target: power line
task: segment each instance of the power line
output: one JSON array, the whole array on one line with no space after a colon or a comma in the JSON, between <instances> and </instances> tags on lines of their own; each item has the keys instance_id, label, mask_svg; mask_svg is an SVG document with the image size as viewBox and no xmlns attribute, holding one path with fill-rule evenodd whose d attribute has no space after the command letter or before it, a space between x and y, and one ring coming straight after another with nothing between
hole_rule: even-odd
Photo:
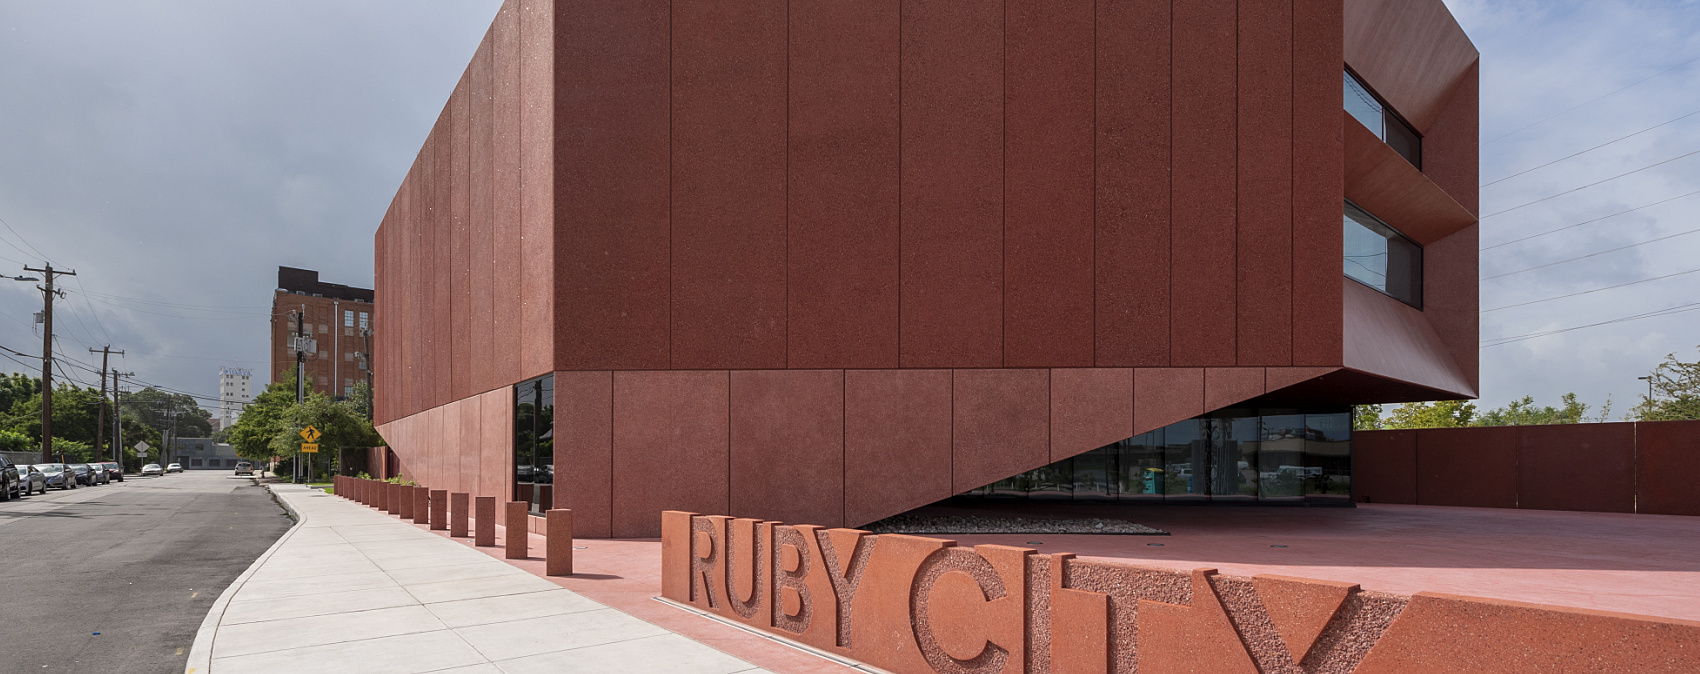
<instances>
[{"instance_id":1,"label":"power line","mask_svg":"<svg viewBox=\"0 0 1700 674\"><path fill-rule=\"evenodd\" d=\"M1700 194L1700 189L1691 192L1629 209L1608 215L1599 217L1551 230L1496 244L1479 249L1481 252L1525 241L1615 217L1672 201Z\"/></svg>"},{"instance_id":2,"label":"power line","mask_svg":"<svg viewBox=\"0 0 1700 674\"><path fill-rule=\"evenodd\" d=\"M1480 348L1485 348L1578 330L1606 325L1686 312L1700 309L1700 301L1645 313L1589 324L1485 341L1481 343Z\"/></svg>"},{"instance_id":3,"label":"power line","mask_svg":"<svg viewBox=\"0 0 1700 674\"><path fill-rule=\"evenodd\" d=\"M1700 272L1700 268L1673 273L1605 287L1535 300L1483 310L1479 313L1486 313L1519 307L1582 295L1640 284L1693 273Z\"/></svg>"},{"instance_id":4,"label":"power line","mask_svg":"<svg viewBox=\"0 0 1700 674\"><path fill-rule=\"evenodd\" d=\"M1482 143L1483 148L1498 141L1539 125L1575 110L1616 94L1700 60L1700 57L1695 57L1655 74L1608 93L1602 95L1525 126Z\"/></svg>"},{"instance_id":5,"label":"power line","mask_svg":"<svg viewBox=\"0 0 1700 674\"><path fill-rule=\"evenodd\" d=\"M2 217L0 217L0 225L4 225L6 229L12 233L17 239L33 251L35 256L39 256L42 259L51 264L53 261L22 236ZM30 253L0 237L0 241L4 241L26 257L32 257Z\"/></svg>"},{"instance_id":6,"label":"power line","mask_svg":"<svg viewBox=\"0 0 1700 674\"><path fill-rule=\"evenodd\" d=\"M1515 206L1481 216L1480 220L1482 220L1513 211L1598 185L1679 160L1696 154L1700 154L1700 150L1696 150L1627 172L1551 195Z\"/></svg>"},{"instance_id":7,"label":"power line","mask_svg":"<svg viewBox=\"0 0 1700 674\"><path fill-rule=\"evenodd\" d=\"M1641 134L1670 124L1700 113L1700 109L1667 121L1574 153L1522 171L1517 172L1481 185L1478 187L1488 187L1499 183L1534 171L1616 143Z\"/></svg>"},{"instance_id":8,"label":"power line","mask_svg":"<svg viewBox=\"0 0 1700 674\"><path fill-rule=\"evenodd\" d=\"M1481 280L1491 280L1544 268L1594 257L1600 255L1616 252L1652 243L1700 232L1700 227L1682 232L1598 252L1548 263L1511 272L1481 278Z\"/></svg>"},{"instance_id":9,"label":"power line","mask_svg":"<svg viewBox=\"0 0 1700 674\"><path fill-rule=\"evenodd\" d=\"M91 313L92 317L96 320L97 324L102 330L108 344L113 341L109 333L100 319L98 313L89 300L86 289L81 282L79 277L72 277L77 284L85 304Z\"/></svg>"}]
</instances>

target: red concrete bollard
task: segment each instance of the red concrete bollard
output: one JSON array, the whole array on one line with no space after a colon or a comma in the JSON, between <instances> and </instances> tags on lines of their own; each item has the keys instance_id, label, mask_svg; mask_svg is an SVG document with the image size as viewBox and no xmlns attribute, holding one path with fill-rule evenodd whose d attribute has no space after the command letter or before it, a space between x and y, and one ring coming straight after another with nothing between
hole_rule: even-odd
<instances>
[{"instance_id":1,"label":"red concrete bollard","mask_svg":"<svg viewBox=\"0 0 1700 674\"><path fill-rule=\"evenodd\" d=\"M431 490L429 496L429 529L434 530L443 530L447 529L448 502L446 490Z\"/></svg>"},{"instance_id":2,"label":"red concrete bollard","mask_svg":"<svg viewBox=\"0 0 1700 674\"><path fill-rule=\"evenodd\" d=\"M467 493L456 492L451 494L449 500L449 529L451 537L466 537L468 530L468 513L469 497Z\"/></svg>"},{"instance_id":3,"label":"red concrete bollard","mask_svg":"<svg viewBox=\"0 0 1700 674\"><path fill-rule=\"evenodd\" d=\"M396 502L395 514L400 518L406 520L411 519L413 514L412 509L413 505L412 492L412 487L401 485L397 485L392 495Z\"/></svg>"},{"instance_id":4,"label":"red concrete bollard","mask_svg":"<svg viewBox=\"0 0 1700 674\"><path fill-rule=\"evenodd\" d=\"M505 558L510 559L524 559L529 557L528 541L529 527L528 515L529 503L521 501L511 501L506 504L505 531Z\"/></svg>"},{"instance_id":5,"label":"red concrete bollard","mask_svg":"<svg viewBox=\"0 0 1700 674\"><path fill-rule=\"evenodd\" d=\"M412 487L413 513L413 523L418 524L429 524L430 520L429 488L421 486Z\"/></svg>"},{"instance_id":6,"label":"red concrete bollard","mask_svg":"<svg viewBox=\"0 0 1700 674\"><path fill-rule=\"evenodd\" d=\"M546 512L546 576L566 576L573 574L573 521L571 509L551 509Z\"/></svg>"},{"instance_id":7,"label":"red concrete bollard","mask_svg":"<svg viewBox=\"0 0 1700 674\"><path fill-rule=\"evenodd\" d=\"M493 547L495 543L494 523L495 517L495 496L480 496L475 499L476 512L474 514L474 542L476 546L485 547Z\"/></svg>"}]
</instances>

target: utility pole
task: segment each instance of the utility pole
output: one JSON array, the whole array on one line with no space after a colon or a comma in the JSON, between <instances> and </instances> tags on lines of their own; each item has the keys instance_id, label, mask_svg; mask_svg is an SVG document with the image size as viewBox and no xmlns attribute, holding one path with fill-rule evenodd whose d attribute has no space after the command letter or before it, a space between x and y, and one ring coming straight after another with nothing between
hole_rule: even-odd
<instances>
[{"instance_id":1,"label":"utility pole","mask_svg":"<svg viewBox=\"0 0 1700 674\"><path fill-rule=\"evenodd\" d=\"M25 271L42 273L45 280L45 286L38 286L43 292L44 301L43 324L43 352L41 432L42 444L42 459L44 463L52 462L52 439L51 416L52 407L53 321L53 300L56 294L63 294L54 288L55 275L76 275L75 270L67 271L55 270L49 262L41 269L25 267Z\"/></svg>"},{"instance_id":2,"label":"utility pole","mask_svg":"<svg viewBox=\"0 0 1700 674\"><path fill-rule=\"evenodd\" d=\"M307 328L306 304L301 304L301 310L296 316L297 332L294 346L297 360L297 406L301 405L304 401L305 395L305 356L310 346L316 352L316 345L309 335L311 334ZM295 483L301 483L301 455L299 451L292 462Z\"/></svg>"},{"instance_id":3,"label":"utility pole","mask_svg":"<svg viewBox=\"0 0 1700 674\"><path fill-rule=\"evenodd\" d=\"M96 437L95 450L99 452L103 443L103 438L105 422L104 415L106 404L106 376L108 371L109 357L113 352L109 344L102 349L89 348L89 353L102 353L100 401L100 405L97 411ZM115 462L120 462L116 441L112 446L112 455ZM122 356L124 351L120 350L115 352Z\"/></svg>"},{"instance_id":4,"label":"utility pole","mask_svg":"<svg viewBox=\"0 0 1700 674\"><path fill-rule=\"evenodd\" d=\"M122 372L112 371L113 405L114 413L112 423L112 443L114 460L123 465L122 456L123 446L122 442L121 423L122 413L121 408L119 378L123 376L134 376L134 372Z\"/></svg>"}]
</instances>

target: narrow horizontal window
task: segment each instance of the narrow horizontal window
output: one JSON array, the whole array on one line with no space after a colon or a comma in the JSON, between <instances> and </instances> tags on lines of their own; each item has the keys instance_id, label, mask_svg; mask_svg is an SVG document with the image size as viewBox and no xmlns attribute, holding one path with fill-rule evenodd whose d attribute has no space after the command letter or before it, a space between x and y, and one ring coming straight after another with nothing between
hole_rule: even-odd
<instances>
[{"instance_id":1,"label":"narrow horizontal window","mask_svg":"<svg viewBox=\"0 0 1700 674\"><path fill-rule=\"evenodd\" d=\"M1344 107L1347 112L1391 147L1415 167L1421 169L1421 136L1354 74L1348 70L1344 72Z\"/></svg>"},{"instance_id":2,"label":"narrow horizontal window","mask_svg":"<svg viewBox=\"0 0 1700 674\"><path fill-rule=\"evenodd\" d=\"M1344 204L1343 231L1343 267L1346 276L1419 309L1422 307L1422 248L1380 220L1349 201Z\"/></svg>"}]
</instances>

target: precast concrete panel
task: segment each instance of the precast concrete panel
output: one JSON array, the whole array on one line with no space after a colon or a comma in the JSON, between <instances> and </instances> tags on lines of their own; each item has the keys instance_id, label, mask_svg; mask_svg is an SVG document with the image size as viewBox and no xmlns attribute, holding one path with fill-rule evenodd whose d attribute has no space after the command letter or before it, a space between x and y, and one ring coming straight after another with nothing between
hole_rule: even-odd
<instances>
[{"instance_id":1,"label":"precast concrete panel","mask_svg":"<svg viewBox=\"0 0 1700 674\"><path fill-rule=\"evenodd\" d=\"M477 489L481 465L482 418L482 405L478 396L472 396L456 402L456 411L458 418L458 432L453 449L453 463L455 475L444 487L454 491L471 493Z\"/></svg>"},{"instance_id":2,"label":"precast concrete panel","mask_svg":"<svg viewBox=\"0 0 1700 674\"><path fill-rule=\"evenodd\" d=\"M671 288L671 368L782 368L786 366L786 217L787 35L786 4L781 0L757 0L743 3L682 3L674 5L671 23Z\"/></svg>"},{"instance_id":3,"label":"precast concrete panel","mask_svg":"<svg viewBox=\"0 0 1700 674\"><path fill-rule=\"evenodd\" d=\"M520 277L521 306L519 342L521 377L537 376L553 370L555 325L554 315L555 257L555 161L554 132L557 121L555 105L556 21L555 0L524 0L520 5L520 230L521 234Z\"/></svg>"},{"instance_id":4,"label":"precast concrete panel","mask_svg":"<svg viewBox=\"0 0 1700 674\"><path fill-rule=\"evenodd\" d=\"M1097 366L1164 366L1169 365L1170 325L1171 126L1172 41L1147 38L1152 35L1165 36L1171 32L1171 5L1166 2L1097 2L1096 91L1095 349Z\"/></svg>"},{"instance_id":5,"label":"precast concrete panel","mask_svg":"<svg viewBox=\"0 0 1700 674\"><path fill-rule=\"evenodd\" d=\"M796 0L790 4L787 163L786 318L788 367L890 368L899 366L898 323L899 3L847 3L834 0Z\"/></svg>"},{"instance_id":6,"label":"precast concrete panel","mask_svg":"<svg viewBox=\"0 0 1700 674\"><path fill-rule=\"evenodd\" d=\"M494 73L492 61L493 28L480 43L469 68L469 102L468 107L470 168L469 172L470 188L470 272L469 295L471 306L470 325L470 371L472 392L483 392L508 382L500 377L496 362L501 356L497 352L498 334L495 327L497 289L496 284L497 265L494 219L496 198L494 168Z\"/></svg>"},{"instance_id":7,"label":"precast concrete panel","mask_svg":"<svg viewBox=\"0 0 1700 674\"><path fill-rule=\"evenodd\" d=\"M844 373L844 492L845 526L856 527L907 510L915 503L929 503L951 496L952 436L952 373L948 370L849 370Z\"/></svg>"},{"instance_id":8,"label":"precast concrete panel","mask_svg":"<svg viewBox=\"0 0 1700 674\"><path fill-rule=\"evenodd\" d=\"M1134 434L1141 434L1204 413L1205 373L1204 368L1135 368L1134 373Z\"/></svg>"},{"instance_id":9,"label":"precast concrete panel","mask_svg":"<svg viewBox=\"0 0 1700 674\"><path fill-rule=\"evenodd\" d=\"M1421 134L1425 134L1440 115L1448 100L1448 95L1478 59L1478 52L1441 0L1352 0L1334 5L1343 9L1340 31L1344 63L1351 68Z\"/></svg>"},{"instance_id":10,"label":"precast concrete panel","mask_svg":"<svg viewBox=\"0 0 1700 674\"><path fill-rule=\"evenodd\" d=\"M1050 432L1049 369L960 369L953 372L952 409L952 493L960 493L1048 463Z\"/></svg>"},{"instance_id":11,"label":"precast concrete panel","mask_svg":"<svg viewBox=\"0 0 1700 674\"><path fill-rule=\"evenodd\" d=\"M513 498L514 471L513 466L513 394L510 387L502 387L476 397L481 417L479 428L481 439L479 446L479 469L476 495L496 497L504 502Z\"/></svg>"},{"instance_id":12,"label":"precast concrete panel","mask_svg":"<svg viewBox=\"0 0 1700 674\"><path fill-rule=\"evenodd\" d=\"M613 537L656 537L660 535L660 511L725 512L729 506L728 401L728 373L724 371L614 371L612 523Z\"/></svg>"},{"instance_id":13,"label":"precast concrete panel","mask_svg":"<svg viewBox=\"0 0 1700 674\"><path fill-rule=\"evenodd\" d=\"M1574 424L1522 426L1517 449L1518 507L1528 509L1631 513L1636 511L1635 486L1636 425L1632 423L1578 423Z\"/></svg>"},{"instance_id":14,"label":"precast concrete panel","mask_svg":"<svg viewBox=\"0 0 1700 674\"><path fill-rule=\"evenodd\" d=\"M1291 0L1241 0L1238 5L1237 38L1237 130L1236 331L1237 363L1242 366L1286 366L1292 363L1292 302L1293 20Z\"/></svg>"},{"instance_id":15,"label":"precast concrete panel","mask_svg":"<svg viewBox=\"0 0 1700 674\"><path fill-rule=\"evenodd\" d=\"M1484 428L1428 429L1418 434L1417 442L1417 497L1420 505L1513 508L1518 507L1518 464L1520 427L1482 427Z\"/></svg>"},{"instance_id":16,"label":"precast concrete panel","mask_svg":"<svg viewBox=\"0 0 1700 674\"><path fill-rule=\"evenodd\" d=\"M554 425L555 433L554 455L556 465L561 467L555 474L555 508L568 508L573 511L575 535L583 537L607 537L611 535L613 404L612 373L607 371L563 371L555 373L554 385L555 407Z\"/></svg>"},{"instance_id":17,"label":"precast concrete panel","mask_svg":"<svg viewBox=\"0 0 1700 674\"><path fill-rule=\"evenodd\" d=\"M474 359L484 355L474 353L472 346L474 339L471 277L473 262L471 212L471 167L470 86L469 72L463 74L449 100L445 115L450 119L450 181L450 268L443 270L450 278L451 290L447 318L451 326L449 360L441 365L450 377L450 400L459 401L474 393L472 373Z\"/></svg>"},{"instance_id":18,"label":"precast concrete panel","mask_svg":"<svg viewBox=\"0 0 1700 674\"><path fill-rule=\"evenodd\" d=\"M1293 194L1292 275L1293 366L1338 366L1342 364L1341 277L1343 273L1342 227L1343 161L1342 120L1346 117L1342 105L1341 3L1337 0L1292 0L1294 16L1293 61Z\"/></svg>"},{"instance_id":19,"label":"precast concrete panel","mask_svg":"<svg viewBox=\"0 0 1700 674\"><path fill-rule=\"evenodd\" d=\"M817 522L833 527L844 526L844 434L844 370L745 370L730 373L730 515L788 522Z\"/></svg>"},{"instance_id":20,"label":"precast concrete panel","mask_svg":"<svg viewBox=\"0 0 1700 674\"><path fill-rule=\"evenodd\" d=\"M1171 364L1177 366L1226 366L1235 364L1236 174L1235 120L1236 84L1236 5L1232 0L1177 0L1173 4L1173 122L1171 254Z\"/></svg>"},{"instance_id":21,"label":"precast concrete panel","mask_svg":"<svg viewBox=\"0 0 1700 674\"><path fill-rule=\"evenodd\" d=\"M1094 4L1091 0L1005 0L1005 176L1003 365L1007 367L1084 367L1093 365L1094 211Z\"/></svg>"},{"instance_id":22,"label":"precast concrete panel","mask_svg":"<svg viewBox=\"0 0 1700 674\"><path fill-rule=\"evenodd\" d=\"M1056 461L1119 441L1133 436L1133 370L1129 368L1060 368L1050 370L1050 461Z\"/></svg>"},{"instance_id":23,"label":"precast concrete panel","mask_svg":"<svg viewBox=\"0 0 1700 674\"><path fill-rule=\"evenodd\" d=\"M1471 213L1479 215L1479 62L1470 67L1448 95L1449 100L1423 136L1423 173Z\"/></svg>"},{"instance_id":24,"label":"precast concrete panel","mask_svg":"<svg viewBox=\"0 0 1700 674\"><path fill-rule=\"evenodd\" d=\"M522 259L524 247L521 228L521 165L522 145L520 109L521 59L518 0L507 0L499 11L491 29L492 78L493 208L493 235L495 255L493 293L494 350L492 354L497 381L504 383L515 383L526 378L522 373L520 335L522 328Z\"/></svg>"},{"instance_id":25,"label":"precast concrete panel","mask_svg":"<svg viewBox=\"0 0 1700 674\"><path fill-rule=\"evenodd\" d=\"M1700 474L1700 421L1659 421L1636 423L1636 500L1638 513L1700 516L1700 499L1696 498L1695 476Z\"/></svg>"},{"instance_id":26,"label":"precast concrete panel","mask_svg":"<svg viewBox=\"0 0 1700 674\"><path fill-rule=\"evenodd\" d=\"M1417 491L1417 430L1389 430L1385 431L1359 431L1353 433L1352 462L1353 493L1359 501L1369 503L1414 504L1419 503Z\"/></svg>"},{"instance_id":27,"label":"precast concrete panel","mask_svg":"<svg viewBox=\"0 0 1700 674\"><path fill-rule=\"evenodd\" d=\"M557 341L556 369L667 368L669 364L669 101L669 4L658 0L608 1L559 2L556 87L575 94L556 101L556 182L557 202L556 332L572 337Z\"/></svg>"},{"instance_id":28,"label":"precast concrete panel","mask_svg":"<svg viewBox=\"0 0 1700 674\"><path fill-rule=\"evenodd\" d=\"M901 40L900 334L902 367L998 367L1002 365L1004 184L1003 5L997 0L905 0L902 7Z\"/></svg>"},{"instance_id":29,"label":"precast concrete panel","mask_svg":"<svg viewBox=\"0 0 1700 674\"><path fill-rule=\"evenodd\" d=\"M433 329L432 360L428 367L428 378L433 385L428 405L439 406L453 401L453 293L452 272L454 268L453 241L456 235L452 220L453 172L453 142L451 121L446 113L438 121L433 133L434 158L432 187L431 222L434 237L430 249L430 265L427 278L433 285L427 320Z\"/></svg>"},{"instance_id":30,"label":"precast concrete panel","mask_svg":"<svg viewBox=\"0 0 1700 674\"><path fill-rule=\"evenodd\" d=\"M1480 254L1479 225L1473 224L1426 247L1423 254L1424 280L1422 313L1457 368L1465 383L1465 388L1455 393L1474 396L1479 390L1480 334L1480 296L1477 278Z\"/></svg>"},{"instance_id":31,"label":"precast concrete panel","mask_svg":"<svg viewBox=\"0 0 1700 674\"><path fill-rule=\"evenodd\" d=\"M465 430L477 430L463 428L463 411L473 406L467 404L470 399L460 399L437 409L439 418L439 439L436 443L439 449L437 462L438 472L429 486L435 489L460 489L459 478L461 472L460 453L467 446L463 443Z\"/></svg>"},{"instance_id":32,"label":"precast concrete panel","mask_svg":"<svg viewBox=\"0 0 1700 674\"><path fill-rule=\"evenodd\" d=\"M1241 368L1207 368L1205 373L1204 406L1205 410L1214 410L1237 404L1256 397L1265 392L1265 368Z\"/></svg>"}]
</instances>

